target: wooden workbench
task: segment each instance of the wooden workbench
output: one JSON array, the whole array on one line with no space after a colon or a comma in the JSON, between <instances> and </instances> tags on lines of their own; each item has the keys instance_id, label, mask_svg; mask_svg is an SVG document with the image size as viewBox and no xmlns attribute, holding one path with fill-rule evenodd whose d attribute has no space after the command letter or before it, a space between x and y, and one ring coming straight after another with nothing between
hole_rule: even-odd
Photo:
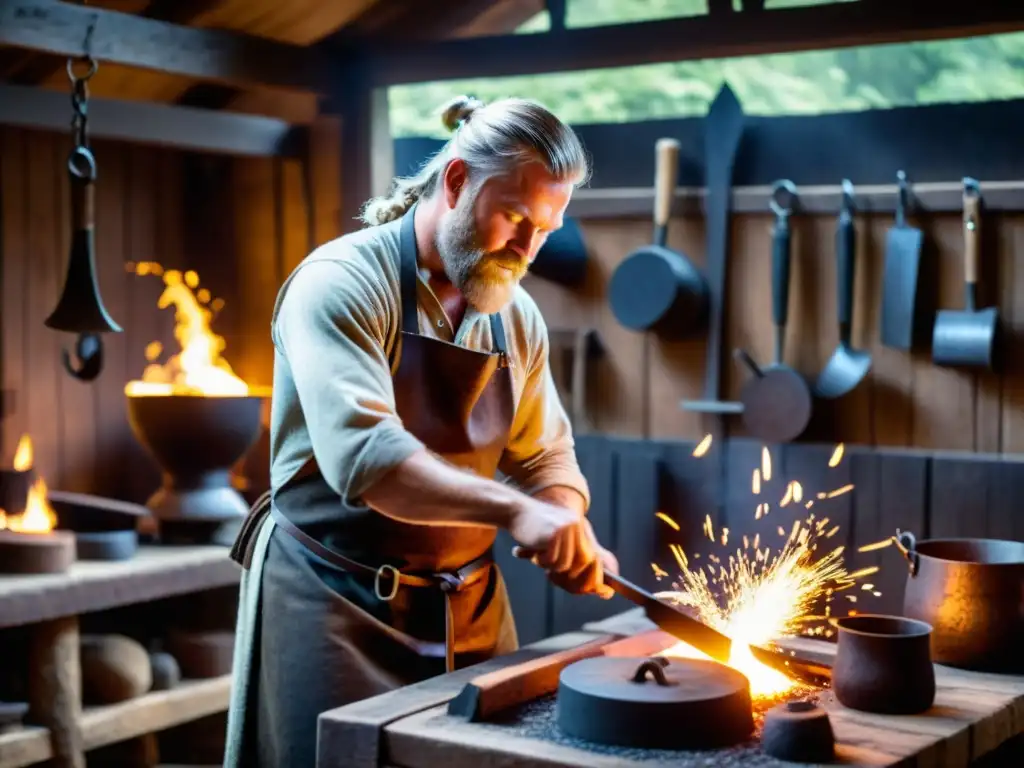
<instances>
[{"instance_id":1,"label":"wooden workbench","mask_svg":"<svg viewBox=\"0 0 1024 768\"><path fill-rule=\"evenodd\" d=\"M466 681L484 671L510 666L538 654L574 647L606 633L627 636L655 629L640 612L632 611L586 626L581 631L555 637L505 657L324 713L320 719L319 768L531 768L630 768L687 768L691 766L778 768L794 765L767 757L756 742L743 747L709 752L621 751L589 746L581 742L554 735L550 716L521 714L493 723L474 723L446 714L447 702L459 692ZM932 710L919 716L882 716L853 711L840 705L827 690L818 695L828 709L837 741L838 764L911 768L965 768L1014 739L1019 744L1024 728L1024 677L982 674L937 667L937 697ZM827 642L801 639L786 644L806 654L833 655L835 646ZM999 766L1024 766L1024 759L1017 753Z\"/></svg>"},{"instance_id":2,"label":"wooden workbench","mask_svg":"<svg viewBox=\"0 0 1024 768\"><path fill-rule=\"evenodd\" d=\"M31 658L27 661L31 680L30 718L41 725L27 726L0 736L0 768L18 768L48 761L50 768L84 768L86 751L180 725L227 709L232 676L183 682L171 690L153 692L114 705L80 708L79 636L78 617L82 614L238 584L241 570L230 559L225 546L141 547L131 560L115 562L76 561L64 574L28 575L0 575L0 629L24 625L32 628Z\"/></svg>"}]
</instances>

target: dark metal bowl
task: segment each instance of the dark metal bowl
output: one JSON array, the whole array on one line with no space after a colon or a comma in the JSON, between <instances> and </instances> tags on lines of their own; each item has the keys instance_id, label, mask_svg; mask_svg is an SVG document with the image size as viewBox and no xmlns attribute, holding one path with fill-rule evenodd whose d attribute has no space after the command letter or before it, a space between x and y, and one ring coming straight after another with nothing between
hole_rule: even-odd
<instances>
[{"instance_id":1,"label":"dark metal bowl","mask_svg":"<svg viewBox=\"0 0 1024 768\"><path fill-rule=\"evenodd\" d=\"M156 460L161 469L179 478L202 475L216 469L228 469L252 447L259 435L262 398L254 396L128 395L128 413L130 425L135 436Z\"/></svg>"},{"instance_id":2,"label":"dark metal bowl","mask_svg":"<svg viewBox=\"0 0 1024 768\"><path fill-rule=\"evenodd\" d=\"M263 396L128 395L127 400L129 422L134 435L155 460L164 474L163 484L146 503L159 521L179 520L216 520L243 516L249 508L243 498L230 484L230 469L253 446L260 434Z\"/></svg>"}]
</instances>

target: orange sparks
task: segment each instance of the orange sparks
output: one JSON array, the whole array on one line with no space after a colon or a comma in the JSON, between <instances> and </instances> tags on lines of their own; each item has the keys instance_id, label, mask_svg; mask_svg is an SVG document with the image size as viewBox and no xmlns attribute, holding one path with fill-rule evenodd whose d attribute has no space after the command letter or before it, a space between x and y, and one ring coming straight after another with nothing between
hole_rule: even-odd
<instances>
[{"instance_id":1,"label":"orange sparks","mask_svg":"<svg viewBox=\"0 0 1024 768\"><path fill-rule=\"evenodd\" d=\"M882 594L872 583L862 584L859 580L881 570L877 565L848 572L844 560L846 547L826 544L839 533L842 527L816 511L774 528L782 543L762 548L760 533L736 531L730 553L729 528L723 527L717 532L709 514L705 516L702 529L709 541L722 548L721 554L707 553L707 565L690 567L686 554L678 544L669 545L681 575L672 585L673 589L658 594L690 609L698 618L734 639L734 654L728 663L748 676L755 698L790 693L799 684L757 663L749 651L750 645L765 645L785 635L833 636L826 620L843 612L833 609L832 603L839 594L846 598L845 607L857 603L859 594L846 594L858 587L876 597ZM778 507L800 505L809 510L816 504L824 504L855 489L852 483L832 490L807 492L798 480L788 481ZM773 474L769 448L762 447L760 466L751 470L752 495L759 495ZM700 653L682 643L663 652L667 655L693 656ZM834 468L841 463L845 447L840 443L835 447L827 465ZM770 511L769 502L758 502L753 515L758 522ZM862 547L858 551L869 551L892 545L892 538ZM659 580L666 572L652 564ZM659 517L678 531L679 527L658 513Z\"/></svg>"},{"instance_id":2,"label":"orange sparks","mask_svg":"<svg viewBox=\"0 0 1024 768\"><path fill-rule=\"evenodd\" d=\"M846 485L834 490L827 493L827 498L834 498L841 495L848 493L854 489L854 484L848 484Z\"/></svg>"},{"instance_id":3,"label":"orange sparks","mask_svg":"<svg viewBox=\"0 0 1024 768\"><path fill-rule=\"evenodd\" d=\"M856 579L876 573L881 569L877 566L870 566L872 567L867 567L854 572L848 575L852 579Z\"/></svg>"},{"instance_id":4,"label":"orange sparks","mask_svg":"<svg viewBox=\"0 0 1024 768\"><path fill-rule=\"evenodd\" d=\"M678 531L681 529L678 523L677 523L664 513L659 511L655 516L660 519L675 530Z\"/></svg>"},{"instance_id":5,"label":"orange sparks","mask_svg":"<svg viewBox=\"0 0 1024 768\"><path fill-rule=\"evenodd\" d=\"M713 437L711 434L707 434L694 449L692 456L699 458L704 456L708 451L712 445Z\"/></svg>"},{"instance_id":6,"label":"orange sparks","mask_svg":"<svg viewBox=\"0 0 1024 768\"><path fill-rule=\"evenodd\" d=\"M882 549L891 546L894 542L894 537L889 537L889 538L870 544L859 547L857 551L863 553Z\"/></svg>"},{"instance_id":7,"label":"orange sparks","mask_svg":"<svg viewBox=\"0 0 1024 768\"><path fill-rule=\"evenodd\" d=\"M839 443L835 448L828 462L828 466L831 468L838 466L842 459L844 454L844 443Z\"/></svg>"}]
</instances>

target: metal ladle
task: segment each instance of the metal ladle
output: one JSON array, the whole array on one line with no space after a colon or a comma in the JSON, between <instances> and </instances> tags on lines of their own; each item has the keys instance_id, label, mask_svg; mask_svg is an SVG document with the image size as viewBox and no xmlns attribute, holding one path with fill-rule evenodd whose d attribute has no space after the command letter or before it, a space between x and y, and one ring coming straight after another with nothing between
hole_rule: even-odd
<instances>
[{"instance_id":1,"label":"metal ladle","mask_svg":"<svg viewBox=\"0 0 1024 768\"><path fill-rule=\"evenodd\" d=\"M855 272L856 240L853 217L854 205L854 191L852 182L844 179L842 183L842 203L836 232L839 343L832 356L822 371L814 387L814 394L818 397L828 399L838 398L853 390L863 379L871 369L872 358L869 353L854 348L851 341L852 329L853 294Z\"/></svg>"}]
</instances>

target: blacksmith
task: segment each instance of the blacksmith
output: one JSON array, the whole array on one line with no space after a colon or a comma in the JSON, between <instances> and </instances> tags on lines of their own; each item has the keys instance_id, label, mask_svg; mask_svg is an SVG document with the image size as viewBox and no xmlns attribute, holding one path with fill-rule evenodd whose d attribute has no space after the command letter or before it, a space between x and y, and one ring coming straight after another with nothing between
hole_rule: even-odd
<instances>
[{"instance_id":1,"label":"blacksmith","mask_svg":"<svg viewBox=\"0 0 1024 768\"><path fill-rule=\"evenodd\" d=\"M246 566L239 610L227 766L309 768L315 765L317 718L321 712L509 651L518 643L501 573L492 561L492 548L498 529L506 529L563 590L611 596L601 576L618 563L597 541L586 518L590 492L577 464L570 426L549 372L547 330L541 313L519 283L549 233L560 227L573 190L588 178L588 158L573 131L542 106L522 99L486 104L460 97L443 114L453 138L416 176L396 180L391 196L370 201L363 210L364 228L320 246L297 267L280 289L272 320L275 366L271 424L271 492L253 507L233 552Z\"/></svg>"}]
</instances>

